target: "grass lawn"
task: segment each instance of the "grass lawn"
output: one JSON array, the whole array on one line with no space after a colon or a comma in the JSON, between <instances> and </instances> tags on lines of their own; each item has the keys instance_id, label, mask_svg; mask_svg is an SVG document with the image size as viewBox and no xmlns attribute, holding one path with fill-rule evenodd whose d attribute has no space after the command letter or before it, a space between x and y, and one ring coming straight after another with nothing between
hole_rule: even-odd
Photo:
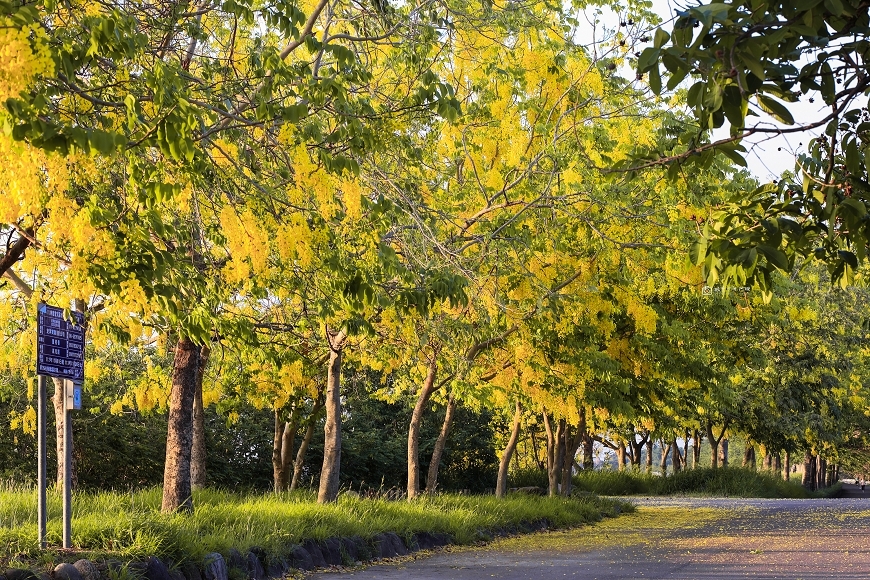
<instances>
[{"instance_id":1,"label":"grass lawn","mask_svg":"<svg viewBox=\"0 0 870 580\"><path fill-rule=\"evenodd\" d=\"M37 547L36 490L13 489L0 490L0 567L20 563L36 564L81 558L131 560L152 555L180 562L187 560L199 561L209 552L227 553L232 547L242 551L257 546L274 556L285 556L302 540L344 536L360 536L365 539L388 530L406 538L417 532L437 532L450 534L458 544L468 544L486 538L491 530L547 518L551 527L565 528L596 522L605 517L634 510L631 505L617 500L588 497L565 499L514 495L502 500L489 496L438 495L409 502L343 497L332 505L317 505L311 492L280 494L245 494L211 490L197 491L194 496L195 510L192 515L165 515L160 513L161 489L155 488L127 493L116 492L78 493L73 496L72 541L77 554L63 554L58 550L42 552ZM57 494L49 494L48 542L54 547L61 544L61 497Z\"/></svg>"}]
</instances>

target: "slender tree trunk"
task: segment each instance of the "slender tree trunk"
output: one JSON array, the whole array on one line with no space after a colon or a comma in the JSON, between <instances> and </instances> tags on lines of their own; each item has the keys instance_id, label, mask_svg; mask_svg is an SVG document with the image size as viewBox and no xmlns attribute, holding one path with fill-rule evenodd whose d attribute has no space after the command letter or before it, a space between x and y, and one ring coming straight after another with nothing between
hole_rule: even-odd
<instances>
[{"instance_id":1,"label":"slender tree trunk","mask_svg":"<svg viewBox=\"0 0 870 580\"><path fill-rule=\"evenodd\" d=\"M814 457L810 451L805 451L804 460L804 472L802 482L802 484L807 491L815 491L815 467L816 463Z\"/></svg>"},{"instance_id":2,"label":"slender tree trunk","mask_svg":"<svg viewBox=\"0 0 870 580\"><path fill-rule=\"evenodd\" d=\"M745 447L742 465L743 468L748 468L755 469L755 454L754 445L747 441L746 447Z\"/></svg>"},{"instance_id":3,"label":"slender tree trunk","mask_svg":"<svg viewBox=\"0 0 870 580\"><path fill-rule=\"evenodd\" d=\"M722 468L727 468L729 465L729 442L728 438L723 436L719 443L719 462Z\"/></svg>"},{"instance_id":4,"label":"slender tree trunk","mask_svg":"<svg viewBox=\"0 0 870 580\"><path fill-rule=\"evenodd\" d=\"M200 356L197 370L196 387L193 411L193 436L191 456L191 485L194 490L203 488L206 484L206 463L205 430L203 396L203 383L206 366L210 355L210 348L204 344L200 349Z\"/></svg>"},{"instance_id":5,"label":"slender tree trunk","mask_svg":"<svg viewBox=\"0 0 870 580\"><path fill-rule=\"evenodd\" d=\"M665 439L660 439L659 443L661 450L660 465L660 469L663 476L665 476L667 472L667 462L671 449L670 445L666 443Z\"/></svg>"},{"instance_id":6,"label":"slender tree trunk","mask_svg":"<svg viewBox=\"0 0 870 580\"><path fill-rule=\"evenodd\" d=\"M295 441L298 431L299 414L300 414L298 407L294 407L290 417L290 421L285 423L282 436L280 462L282 473L281 478L284 483L283 489L287 489L290 478L290 468L293 460L295 445Z\"/></svg>"},{"instance_id":7,"label":"slender tree trunk","mask_svg":"<svg viewBox=\"0 0 870 580\"><path fill-rule=\"evenodd\" d=\"M583 444L583 457L582 464L584 470L594 470L594 457L593 453L594 449L594 439L587 426L584 429L582 446Z\"/></svg>"},{"instance_id":8,"label":"slender tree trunk","mask_svg":"<svg viewBox=\"0 0 870 580\"><path fill-rule=\"evenodd\" d=\"M282 459L282 447L284 430L286 425L281 416L280 410L276 409L274 412L274 421L273 444L272 456L273 478L273 485L275 493L281 493L286 487L285 472L283 468Z\"/></svg>"},{"instance_id":9,"label":"slender tree trunk","mask_svg":"<svg viewBox=\"0 0 870 580\"><path fill-rule=\"evenodd\" d=\"M616 452L617 456L618 468L619 471L623 471L625 469L626 461L627 450L624 442L620 441L617 445Z\"/></svg>"},{"instance_id":10,"label":"slender tree trunk","mask_svg":"<svg viewBox=\"0 0 870 580\"><path fill-rule=\"evenodd\" d=\"M827 462L820 454L817 458L817 465L816 469L817 477L817 484L816 482L817 489L822 489L826 487Z\"/></svg>"},{"instance_id":11,"label":"slender tree trunk","mask_svg":"<svg viewBox=\"0 0 870 580\"><path fill-rule=\"evenodd\" d=\"M783 478L786 482L790 480L791 464L791 456L789 451L785 451L784 455L783 472Z\"/></svg>"},{"instance_id":12,"label":"slender tree trunk","mask_svg":"<svg viewBox=\"0 0 870 580\"><path fill-rule=\"evenodd\" d=\"M429 464L427 476L426 488L427 494L434 494L437 489L437 480L441 461L446 444L447 439L452 424L456 406L456 402L454 397L451 393L448 400L445 416L440 432L436 440L431 460Z\"/></svg>"},{"instance_id":13,"label":"slender tree trunk","mask_svg":"<svg viewBox=\"0 0 870 580\"><path fill-rule=\"evenodd\" d=\"M646 473L652 473L653 459L653 452L654 444L651 436L646 443Z\"/></svg>"},{"instance_id":14,"label":"slender tree trunk","mask_svg":"<svg viewBox=\"0 0 870 580\"><path fill-rule=\"evenodd\" d=\"M547 467L545 466L546 456L546 448L545 451L543 460L540 456L539 449L540 446L538 441L537 432L535 428L530 428L529 430L532 442L534 457L535 462L539 469L543 471Z\"/></svg>"},{"instance_id":15,"label":"slender tree trunk","mask_svg":"<svg viewBox=\"0 0 870 580\"><path fill-rule=\"evenodd\" d=\"M676 438L674 438L671 443L672 449L672 458L673 472L676 473L680 471L682 467L682 458Z\"/></svg>"},{"instance_id":16,"label":"slender tree trunk","mask_svg":"<svg viewBox=\"0 0 870 580\"><path fill-rule=\"evenodd\" d=\"M320 504L336 501L338 495L341 452L341 413L340 380L342 360L342 350L346 336L343 331L334 335L327 329L330 350L325 403L326 413L326 418L324 430L324 455L319 485L318 502Z\"/></svg>"},{"instance_id":17,"label":"slender tree trunk","mask_svg":"<svg viewBox=\"0 0 870 580\"><path fill-rule=\"evenodd\" d=\"M428 401L435 389L435 382L437 371L437 350L431 358L426 378L418 396L416 404L413 410L409 426L407 452L407 496L410 501L419 495L420 489L419 441L419 434L422 422L422 417Z\"/></svg>"},{"instance_id":18,"label":"slender tree trunk","mask_svg":"<svg viewBox=\"0 0 870 580\"><path fill-rule=\"evenodd\" d=\"M497 477L496 494L496 498L502 498L506 495L509 464L516 447L519 437L522 420L522 412L520 403L517 401L515 407L515 411L512 430L510 438L501 458Z\"/></svg>"},{"instance_id":19,"label":"slender tree trunk","mask_svg":"<svg viewBox=\"0 0 870 580\"><path fill-rule=\"evenodd\" d=\"M564 420L560 420L555 433L553 431L550 418L544 409L544 423L547 436L547 462L548 484L548 494L552 497L558 495L558 488L560 480L562 459L560 452L561 444L561 440L564 428Z\"/></svg>"},{"instance_id":20,"label":"slender tree trunk","mask_svg":"<svg viewBox=\"0 0 870 580\"><path fill-rule=\"evenodd\" d=\"M699 466L700 462L701 449L702 435L699 429L695 429L693 432L693 470Z\"/></svg>"},{"instance_id":21,"label":"slender tree trunk","mask_svg":"<svg viewBox=\"0 0 870 580\"><path fill-rule=\"evenodd\" d=\"M318 415L323 406L323 399L319 396L313 406L306 431L296 455L296 458L293 464L294 466L293 474L290 486L290 491L298 489L299 483L304 465L305 457L316 427Z\"/></svg>"},{"instance_id":22,"label":"slender tree trunk","mask_svg":"<svg viewBox=\"0 0 870 580\"><path fill-rule=\"evenodd\" d=\"M170 399L162 505L162 512L192 511L193 507L191 477L191 458L193 438L193 408L195 396L197 376L199 369L200 347L196 345L187 337L181 337L176 347Z\"/></svg>"}]
</instances>

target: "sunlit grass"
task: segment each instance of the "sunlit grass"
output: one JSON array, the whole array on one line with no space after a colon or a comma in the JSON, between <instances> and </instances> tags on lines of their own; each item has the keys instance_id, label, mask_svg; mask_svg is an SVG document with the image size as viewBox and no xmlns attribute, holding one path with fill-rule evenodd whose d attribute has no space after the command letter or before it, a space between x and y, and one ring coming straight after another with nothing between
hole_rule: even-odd
<instances>
[{"instance_id":1,"label":"sunlit grass","mask_svg":"<svg viewBox=\"0 0 870 580\"><path fill-rule=\"evenodd\" d=\"M593 497L566 500L519 495L500 500L490 496L437 495L410 502L344 497L332 505L317 505L311 492L278 494L243 494L213 490L197 491L194 496L194 514L160 514L161 490L154 488L129 493L116 492L76 493L73 500L72 542L77 549L94 557L112 557L131 559L152 555L180 561L188 559L199 560L207 553L215 551L226 554L232 547L242 551L257 546L276 556L286 556L295 545L306 539L321 539L338 536L358 536L369 538L380 532L391 531L408 538L419 531L448 533L456 542L465 544L488 538L493 530L546 518L551 526L568 527L599 521L602 517L633 509L629 504ZM38 556L35 489L0 489L0 559L22 558L29 559ZM51 492L48 498L48 542L56 547L61 541L61 497Z\"/></svg>"}]
</instances>

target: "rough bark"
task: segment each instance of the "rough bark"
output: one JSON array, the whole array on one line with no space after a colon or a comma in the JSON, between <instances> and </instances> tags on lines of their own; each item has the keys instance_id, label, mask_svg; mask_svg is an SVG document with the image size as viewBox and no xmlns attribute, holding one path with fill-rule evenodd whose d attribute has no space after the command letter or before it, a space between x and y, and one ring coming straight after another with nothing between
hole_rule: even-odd
<instances>
[{"instance_id":1,"label":"rough bark","mask_svg":"<svg viewBox=\"0 0 870 580\"><path fill-rule=\"evenodd\" d=\"M294 468L290 487L290 491L298 489L299 483L304 465L305 457L316 427L318 416L323 406L323 399L319 397L313 407L305 434L296 455L296 459L293 463Z\"/></svg>"},{"instance_id":2,"label":"rough bark","mask_svg":"<svg viewBox=\"0 0 870 580\"><path fill-rule=\"evenodd\" d=\"M335 501L338 497L341 450L341 414L340 381L343 347L346 336L343 331L333 335L328 329L330 348L326 395L325 399L326 417L324 429L324 455L320 478L317 502L321 504Z\"/></svg>"},{"instance_id":3,"label":"rough bark","mask_svg":"<svg viewBox=\"0 0 870 580\"><path fill-rule=\"evenodd\" d=\"M784 455L783 470L783 478L786 482L790 480L791 466L791 456L789 451L785 451Z\"/></svg>"},{"instance_id":4,"label":"rough bark","mask_svg":"<svg viewBox=\"0 0 870 580\"><path fill-rule=\"evenodd\" d=\"M495 494L497 498L502 498L506 495L509 464L518 443L522 420L522 411L520 403L517 401L515 405L515 411L511 435L506 447L502 454L499 467Z\"/></svg>"},{"instance_id":5,"label":"rough bark","mask_svg":"<svg viewBox=\"0 0 870 580\"><path fill-rule=\"evenodd\" d=\"M203 383L205 370L210 354L210 348L205 345L201 347L196 382L196 387L193 410L193 436L191 456L191 485L194 490L203 488L206 483L206 458L204 412L203 399Z\"/></svg>"},{"instance_id":6,"label":"rough bark","mask_svg":"<svg viewBox=\"0 0 870 580\"><path fill-rule=\"evenodd\" d=\"M456 403L454 396L451 394L448 400L445 416L441 429L435 443L431 460L429 464L427 476L426 489L427 493L434 494L437 489L437 480L441 461L455 413Z\"/></svg>"},{"instance_id":7,"label":"rough bark","mask_svg":"<svg viewBox=\"0 0 870 580\"><path fill-rule=\"evenodd\" d=\"M162 512L192 511L193 507L191 477L191 457L193 438L193 412L200 353L200 348L187 337L182 337L176 346L170 399L162 505Z\"/></svg>"},{"instance_id":8,"label":"rough bark","mask_svg":"<svg viewBox=\"0 0 870 580\"><path fill-rule=\"evenodd\" d=\"M423 413L430 398L435 389L435 383L437 372L437 351L430 360L427 375L418 395L417 401L413 410L409 426L407 452L407 496L409 500L416 498L420 492L419 434L422 423Z\"/></svg>"}]
</instances>

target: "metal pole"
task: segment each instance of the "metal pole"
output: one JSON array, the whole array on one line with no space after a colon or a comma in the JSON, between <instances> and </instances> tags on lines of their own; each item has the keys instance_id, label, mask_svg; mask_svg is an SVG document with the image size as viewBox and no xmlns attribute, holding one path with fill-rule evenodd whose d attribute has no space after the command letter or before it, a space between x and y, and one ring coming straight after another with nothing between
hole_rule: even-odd
<instances>
[{"instance_id":1,"label":"metal pole","mask_svg":"<svg viewBox=\"0 0 870 580\"><path fill-rule=\"evenodd\" d=\"M38 436L38 542L41 550L47 548L46 539L46 526L47 522L46 501L46 383L46 377L42 375L38 375L38 424L37 428Z\"/></svg>"},{"instance_id":2,"label":"metal pole","mask_svg":"<svg viewBox=\"0 0 870 580\"><path fill-rule=\"evenodd\" d=\"M71 468L72 456L72 430L71 419L72 415L70 412L69 397L65 392L64 403L64 420L63 424L64 436L64 457L63 490L63 548L67 549L71 547L71 476L72 472ZM65 389L72 390L72 381L65 380Z\"/></svg>"}]
</instances>

